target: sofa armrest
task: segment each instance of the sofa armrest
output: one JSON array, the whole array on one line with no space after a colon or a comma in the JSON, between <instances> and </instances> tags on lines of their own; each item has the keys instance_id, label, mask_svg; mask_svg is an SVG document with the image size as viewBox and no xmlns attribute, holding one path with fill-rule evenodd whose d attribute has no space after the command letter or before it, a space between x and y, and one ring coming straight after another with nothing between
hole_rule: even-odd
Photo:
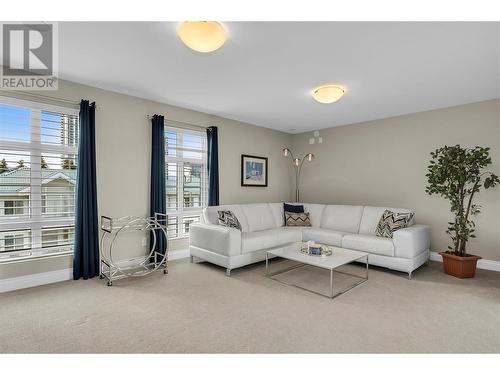
<instances>
[{"instance_id":1,"label":"sofa armrest","mask_svg":"<svg viewBox=\"0 0 500 375\"><path fill-rule=\"evenodd\" d=\"M424 251L429 250L430 246L430 228L426 225L414 225L409 227L398 230L393 233L393 241L395 249L395 256L403 258L413 258Z\"/></svg>"},{"instance_id":2,"label":"sofa armrest","mask_svg":"<svg viewBox=\"0 0 500 375\"><path fill-rule=\"evenodd\" d=\"M217 225L201 223L192 223L189 228L190 238L190 245L211 251L225 256L240 255L241 253L241 231L237 229Z\"/></svg>"}]
</instances>

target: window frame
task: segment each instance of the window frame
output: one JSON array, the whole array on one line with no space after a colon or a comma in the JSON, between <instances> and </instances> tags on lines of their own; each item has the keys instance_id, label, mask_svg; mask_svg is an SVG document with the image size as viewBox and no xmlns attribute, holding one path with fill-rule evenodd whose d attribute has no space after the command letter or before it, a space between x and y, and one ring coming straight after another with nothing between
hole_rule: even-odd
<instances>
[{"instance_id":1,"label":"window frame","mask_svg":"<svg viewBox=\"0 0 500 375\"><path fill-rule=\"evenodd\" d=\"M9 234L4 237L4 248L7 249L7 247L11 247L13 249L6 250L4 251L9 252L20 250L25 250L24 247L24 234ZM10 241L11 239L12 243L12 244L7 245L7 244L8 239ZM21 244L19 244L19 240L23 240Z\"/></svg>"},{"instance_id":2,"label":"window frame","mask_svg":"<svg viewBox=\"0 0 500 375\"><path fill-rule=\"evenodd\" d=\"M49 112L77 117L77 132L79 132L79 109L59 106L22 99L0 96L0 105L15 107L30 110L30 141L10 140L4 140L0 138L0 150L23 152L29 153L30 175L29 195L28 204L22 208L29 213L23 220L18 217L6 218L2 216L2 232L12 232L20 230L30 230L30 247L22 250L1 251L0 255L8 252L8 257L0 257L0 264L27 258L31 259L47 256L73 254L74 246L65 244L58 246L51 247L49 252L42 244L42 229L55 228L75 227L75 206L72 215L65 217L44 217L42 210L42 188L43 182L41 178L41 159L44 154L71 155L78 159L78 145L74 146L44 143L42 139L42 112ZM33 183L33 175L39 175L38 183ZM76 203L76 188L75 190L75 205Z\"/></svg>"},{"instance_id":3,"label":"window frame","mask_svg":"<svg viewBox=\"0 0 500 375\"><path fill-rule=\"evenodd\" d=\"M4 216L16 216L14 217L22 216L24 215L24 211L26 207L23 200L3 200L3 210ZM7 213L7 210L11 211L13 212L11 213ZM11 203L12 205L7 206L7 203ZM20 211L21 213L18 212Z\"/></svg>"},{"instance_id":4,"label":"window frame","mask_svg":"<svg viewBox=\"0 0 500 375\"><path fill-rule=\"evenodd\" d=\"M181 239L189 237L189 230L186 231L184 220L186 218L198 217L199 222L203 213L203 209L207 206L208 190L207 149L207 142L205 134L203 130L196 130L183 128L169 124L166 119L164 128L165 138L165 171L166 169L165 181L167 184L167 177L168 163L175 163L176 167L176 209L168 208L168 187L166 189L167 214L170 221L175 218L175 236L168 236L169 240ZM184 200L184 165L186 164L201 165L200 188L201 192L200 203L199 207L185 207ZM202 144L201 150L195 149L184 149L183 146L184 135L191 134L201 137ZM167 132L176 132L176 143L175 147L167 148ZM202 155L201 159L184 157L183 152L196 152ZM168 149L175 150L175 155L168 155ZM167 228L169 234L171 229ZM173 224L168 224L169 228Z\"/></svg>"}]
</instances>

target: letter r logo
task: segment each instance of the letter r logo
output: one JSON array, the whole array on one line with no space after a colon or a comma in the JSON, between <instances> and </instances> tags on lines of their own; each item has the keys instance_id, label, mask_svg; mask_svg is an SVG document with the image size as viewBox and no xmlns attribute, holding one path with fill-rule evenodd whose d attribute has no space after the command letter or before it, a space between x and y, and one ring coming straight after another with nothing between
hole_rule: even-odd
<instances>
[{"instance_id":1,"label":"letter r logo","mask_svg":"<svg viewBox=\"0 0 500 375\"><path fill-rule=\"evenodd\" d=\"M3 24L2 29L3 35L2 39L3 73L4 76L42 75L53 75L53 26L50 24Z\"/></svg>"}]
</instances>

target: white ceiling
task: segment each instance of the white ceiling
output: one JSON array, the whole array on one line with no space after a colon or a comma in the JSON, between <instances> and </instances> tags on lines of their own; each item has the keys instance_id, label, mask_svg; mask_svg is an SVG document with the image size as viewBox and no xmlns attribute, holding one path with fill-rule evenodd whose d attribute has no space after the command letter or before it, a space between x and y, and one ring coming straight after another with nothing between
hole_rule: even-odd
<instances>
[{"instance_id":1,"label":"white ceiling","mask_svg":"<svg viewBox=\"0 0 500 375\"><path fill-rule=\"evenodd\" d=\"M491 99L500 97L500 23L384 23L294 22L224 22L231 37L223 48L211 54L198 54L186 48L176 36L176 23L127 22L81 23L64 22L59 25L60 53L60 78L209 113L287 132L295 133ZM323 83L334 83L346 87L346 96L339 103L327 105L314 102L309 94L312 88Z\"/></svg>"}]
</instances>

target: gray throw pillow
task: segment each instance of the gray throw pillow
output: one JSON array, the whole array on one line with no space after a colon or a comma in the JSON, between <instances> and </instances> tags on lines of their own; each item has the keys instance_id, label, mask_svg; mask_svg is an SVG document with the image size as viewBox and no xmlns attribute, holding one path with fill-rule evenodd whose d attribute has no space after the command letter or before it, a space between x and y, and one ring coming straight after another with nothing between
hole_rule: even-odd
<instances>
[{"instance_id":1,"label":"gray throw pillow","mask_svg":"<svg viewBox=\"0 0 500 375\"><path fill-rule=\"evenodd\" d=\"M218 211L218 221L219 225L240 230L241 232L241 226L237 218L232 211L226 210L222 211Z\"/></svg>"},{"instance_id":2,"label":"gray throw pillow","mask_svg":"<svg viewBox=\"0 0 500 375\"><path fill-rule=\"evenodd\" d=\"M378 237L392 238L395 231L399 229L406 228L409 224L414 216L414 212L404 213L399 213L393 212L389 210L385 210L380 219L377 226L375 233Z\"/></svg>"},{"instance_id":3,"label":"gray throw pillow","mask_svg":"<svg viewBox=\"0 0 500 375\"><path fill-rule=\"evenodd\" d=\"M311 226L310 217L309 218L309 213L301 213L285 212L285 226Z\"/></svg>"}]
</instances>

